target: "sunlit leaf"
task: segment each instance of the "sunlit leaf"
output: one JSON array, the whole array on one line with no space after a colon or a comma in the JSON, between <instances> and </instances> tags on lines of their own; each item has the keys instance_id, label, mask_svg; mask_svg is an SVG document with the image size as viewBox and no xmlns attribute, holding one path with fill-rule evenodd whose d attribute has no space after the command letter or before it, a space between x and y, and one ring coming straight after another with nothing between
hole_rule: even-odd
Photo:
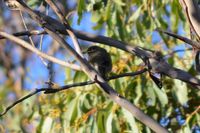
<instances>
[{"instance_id":1,"label":"sunlit leaf","mask_svg":"<svg viewBox=\"0 0 200 133\"><path fill-rule=\"evenodd\" d=\"M175 80L175 86L173 92L174 93L176 98L179 103L183 105L187 103L188 99L188 90L186 84L178 80Z\"/></svg>"},{"instance_id":2,"label":"sunlit leaf","mask_svg":"<svg viewBox=\"0 0 200 133\"><path fill-rule=\"evenodd\" d=\"M157 99L158 97L160 104L161 102L162 107L166 106L168 103L168 99L166 94L161 88L160 90L157 86L153 88L155 89L154 90L157 96Z\"/></svg>"},{"instance_id":3,"label":"sunlit leaf","mask_svg":"<svg viewBox=\"0 0 200 133\"><path fill-rule=\"evenodd\" d=\"M124 6L126 4L121 1L123 0L113 0L115 3L121 6Z\"/></svg>"},{"instance_id":4,"label":"sunlit leaf","mask_svg":"<svg viewBox=\"0 0 200 133\"><path fill-rule=\"evenodd\" d=\"M83 0L78 0L77 11L79 16L78 20L78 24L80 24L81 18L82 20L83 11L85 8L85 1Z\"/></svg>"},{"instance_id":5,"label":"sunlit leaf","mask_svg":"<svg viewBox=\"0 0 200 133\"><path fill-rule=\"evenodd\" d=\"M131 15L128 21L128 23L131 23L136 21L139 17L141 13L142 6L141 6L139 7L138 7L136 11Z\"/></svg>"},{"instance_id":6,"label":"sunlit leaf","mask_svg":"<svg viewBox=\"0 0 200 133\"><path fill-rule=\"evenodd\" d=\"M98 131L100 132L104 132L105 131L104 120L104 116L103 112L99 111L98 110L97 117L97 121Z\"/></svg>"},{"instance_id":7,"label":"sunlit leaf","mask_svg":"<svg viewBox=\"0 0 200 133\"><path fill-rule=\"evenodd\" d=\"M134 131L134 133L139 133L139 128L138 130L137 124L134 118L130 112L124 109L122 109L122 114L123 112L124 116L126 119L128 123L131 128L131 131Z\"/></svg>"},{"instance_id":8,"label":"sunlit leaf","mask_svg":"<svg viewBox=\"0 0 200 133\"><path fill-rule=\"evenodd\" d=\"M40 133L43 133L50 132L53 120L53 119L49 117L45 117L47 118L45 119L42 127L42 132Z\"/></svg>"},{"instance_id":9,"label":"sunlit leaf","mask_svg":"<svg viewBox=\"0 0 200 133\"><path fill-rule=\"evenodd\" d=\"M102 15L98 12L97 11L93 11L92 14L91 21L95 23L96 23L100 20Z\"/></svg>"},{"instance_id":10,"label":"sunlit leaf","mask_svg":"<svg viewBox=\"0 0 200 133\"><path fill-rule=\"evenodd\" d=\"M112 131L112 122L113 116L112 118L113 114L111 112L107 118L106 125L106 132L110 133L109 132L111 133Z\"/></svg>"}]
</instances>

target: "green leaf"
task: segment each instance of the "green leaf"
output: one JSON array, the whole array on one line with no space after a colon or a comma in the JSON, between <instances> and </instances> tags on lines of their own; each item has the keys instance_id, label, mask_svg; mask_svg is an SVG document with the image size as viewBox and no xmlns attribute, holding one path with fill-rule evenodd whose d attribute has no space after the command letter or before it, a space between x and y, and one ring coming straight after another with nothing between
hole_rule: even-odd
<instances>
[{"instance_id":1,"label":"green leaf","mask_svg":"<svg viewBox=\"0 0 200 133\"><path fill-rule=\"evenodd\" d=\"M152 89L151 85L148 85L146 92L145 90L148 100L148 105L153 106L156 104L156 97L154 89Z\"/></svg>"},{"instance_id":2,"label":"green leaf","mask_svg":"<svg viewBox=\"0 0 200 133\"><path fill-rule=\"evenodd\" d=\"M92 95L93 94L85 93L81 95L80 98L80 106L82 111L85 112L86 112L93 107L91 104L91 102L93 103L97 103L95 101L97 100L95 99L92 100L94 101L90 101L91 98L93 98Z\"/></svg>"},{"instance_id":3,"label":"green leaf","mask_svg":"<svg viewBox=\"0 0 200 133\"><path fill-rule=\"evenodd\" d=\"M85 11L85 0L78 0L77 10L79 18L78 19L78 23L79 25L82 18L83 12L84 9Z\"/></svg>"},{"instance_id":4,"label":"green leaf","mask_svg":"<svg viewBox=\"0 0 200 133\"><path fill-rule=\"evenodd\" d=\"M117 13L117 17L116 15L117 21L117 25L118 29L117 27L119 34L120 40L124 40L125 36L125 30L122 18L121 14L118 12Z\"/></svg>"},{"instance_id":5,"label":"green leaf","mask_svg":"<svg viewBox=\"0 0 200 133\"><path fill-rule=\"evenodd\" d=\"M168 98L165 92L157 87L156 85L155 87L153 87L158 99L159 99L160 104L161 102L162 107L166 106L168 103Z\"/></svg>"},{"instance_id":6,"label":"green leaf","mask_svg":"<svg viewBox=\"0 0 200 133\"><path fill-rule=\"evenodd\" d=\"M103 120L104 116L104 115L102 111L98 111L97 116L97 121L98 131L101 133L105 132L104 123L104 118Z\"/></svg>"},{"instance_id":7,"label":"green leaf","mask_svg":"<svg viewBox=\"0 0 200 133\"><path fill-rule=\"evenodd\" d=\"M66 114L66 118L68 118L69 122L71 123L69 124L74 124L76 117L77 119L77 113L78 115L77 111L78 112L77 108L79 107L77 107L78 103L78 99L79 99L77 96L76 98L72 100L69 104L68 109L68 113Z\"/></svg>"},{"instance_id":8,"label":"green leaf","mask_svg":"<svg viewBox=\"0 0 200 133\"><path fill-rule=\"evenodd\" d=\"M96 22L100 21L101 17L102 19L100 12L96 11L93 11L92 14L91 21L95 23L98 23Z\"/></svg>"},{"instance_id":9,"label":"green leaf","mask_svg":"<svg viewBox=\"0 0 200 133\"><path fill-rule=\"evenodd\" d=\"M190 128L188 124L184 126L182 130L182 133L192 133Z\"/></svg>"},{"instance_id":10,"label":"green leaf","mask_svg":"<svg viewBox=\"0 0 200 133\"><path fill-rule=\"evenodd\" d=\"M173 90L173 92L175 95L175 97L181 105L183 105L187 103L188 99L188 90L186 84L179 80L175 80L174 83L175 81L175 86Z\"/></svg>"},{"instance_id":11,"label":"green leaf","mask_svg":"<svg viewBox=\"0 0 200 133\"><path fill-rule=\"evenodd\" d=\"M134 100L134 103L137 104L139 104L139 102L143 94L142 91L142 85L141 81L138 81L138 83L136 87L135 88L135 92L133 92L137 95L136 96Z\"/></svg>"},{"instance_id":12,"label":"green leaf","mask_svg":"<svg viewBox=\"0 0 200 133\"><path fill-rule=\"evenodd\" d=\"M143 29L143 26L141 22L140 21L136 21L136 26L137 32L138 34L141 39L145 37Z\"/></svg>"},{"instance_id":13,"label":"green leaf","mask_svg":"<svg viewBox=\"0 0 200 133\"><path fill-rule=\"evenodd\" d=\"M106 132L108 133L112 133L112 122L113 116L112 112L108 115L106 123Z\"/></svg>"},{"instance_id":14,"label":"green leaf","mask_svg":"<svg viewBox=\"0 0 200 133\"><path fill-rule=\"evenodd\" d=\"M85 81L88 79L86 74L85 73L81 71L77 71L74 76L74 82L78 82Z\"/></svg>"},{"instance_id":15,"label":"green leaf","mask_svg":"<svg viewBox=\"0 0 200 133\"><path fill-rule=\"evenodd\" d=\"M40 133L45 133L50 132L53 122L53 119L49 117L45 117L47 118L45 119L42 127L42 132Z\"/></svg>"},{"instance_id":16,"label":"green leaf","mask_svg":"<svg viewBox=\"0 0 200 133\"><path fill-rule=\"evenodd\" d=\"M72 69L66 67L65 69L65 73L67 80L71 80L72 78Z\"/></svg>"},{"instance_id":17,"label":"green leaf","mask_svg":"<svg viewBox=\"0 0 200 133\"><path fill-rule=\"evenodd\" d=\"M33 8L34 8L41 5L41 3L44 3L46 1L42 0L30 0L26 3Z\"/></svg>"},{"instance_id":18,"label":"green leaf","mask_svg":"<svg viewBox=\"0 0 200 133\"><path fill-rule=\"evenodd\" d=\"M45 120L45 117L43 116L41 116L39 123L36 130L38 131L36 132L42 132L42 128Z\"/></svg>"},{"instance_id":19,"label":"green leaf","mask_svg":"<svg viewBox=\"0 0 200 133\"><path fill-rule=\"evenodd\" d=\"M122 0L113 0L114 2L120 6L125 6L125 3L122 2Z\"/></svg>"},{"instance_id":20,"label":"green leaf","mask_svg":"<svg viewBox=\"0 0 200 133\"><path fill-rule=\"evenodd\" d=\"M131 128L131 131L134 131L134 133L140 133L136 122L135 121L134 117L133 116L130 112L123 108L122 107L122 112L126 120Z\"/></svg>"},{"instance_id":21,"label":"green leaf","mask_svg":"<svg viewBox=\"0 0 200 133\"><path fill-rule=\"evenodd\" d=\"M118 91L122 89L121 87L121 83L119 79L116 79L114 82L114 88Z\"/></svg>"},{"instance_id":22,"label":"green leaf","mask_svg":"<svg viewBox=\"0 0 200 133\"><path fill-rule=\"evenodd\" d=\"M128 23L132 23L136 21L134 20L137 20L141 14L141 12L142 6L140 6L130 17L128 21Z\"/></svg>"},{"instance_id":23,"label":"green leaf","mask_svg":"<svg viewBox=\"0 0 200 133\"><path fill-rule=\"evenodd\" d=\"M103 15L104 17L104 21L110 20L109 19L111 16L111 8L112 6L111 1L108 1L105 12L105 15Z\"/></svg>"}]
</instances>

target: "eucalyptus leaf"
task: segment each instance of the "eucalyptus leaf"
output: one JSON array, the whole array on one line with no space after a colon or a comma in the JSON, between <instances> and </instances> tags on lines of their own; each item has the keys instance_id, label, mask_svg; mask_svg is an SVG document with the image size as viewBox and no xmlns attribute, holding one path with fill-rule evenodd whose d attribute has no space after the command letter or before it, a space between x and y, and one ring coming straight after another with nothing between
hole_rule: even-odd
<instances>
[{"instance_id":1,"label":"eucalyptus leaf","mask_svg":"<svg viewBox=\"0 0 200 133\"><path fill-rule=\"evenodd\" d=\"M186 84L178 80L175 80L175 86L173 90L173 94L174 93L177 100L181 105L183 105L187 103L189 99L188 98L188 90Z\"/></svg>"},{"instance_id":2,"label":"eucalyptus leaf","mask_svg":"<svg viewBox=\"0 0 200 133\"><path fill-rule=\"evenodd\" d=\"M168 99L167 95L164 91L160 89L156 86L154 87L153 87L156 95L159 100L160 104L161 102L162 107L165 107L168 103Z\"/></svg>"},{"instance_id":3,"label":"eucalyptus leaf","mask_svg":"<svg viewBox=\"0 0 200 133\"><path fill-rule=\"evenodd\" d=\"M85 11L85 0L78 0L77 10L79 18L78 19L78 23L79 25L82 18L83 12L84 9Z\"/></svg>"},{"instance_id":4,"label":"eucalyptus leaf","mask_svg":"<svg viewBox=\"0 0 200 133\"><path fill-rule=\"evenodd\" d=\"M122 109L122 112L128 123L131 128L130 132L136 133L140 133L139 129L135 120L135 119L130 112L125 109Z\"/></svg>"},{"instance_id":5,"label":"eucalyptus leaf","mask_svg":"<svg viewBox=\"0 0 200 133\"><path fill-rule=\"evenodd\" d=\"M106 125L106 132L108 133L112 133L112 122L113 116L112 111L107 118Z\"/></svg>"},{"instance_id":6,"label":"eucalyptus leaf","mask_svg":"<svg viewBox=\"0 0 200 133\"><path fill-rule=\"evenodd\" d=\"M141 13L142 6L138 7L136 11L132 13L132 14L129 18L128 23L132 23L136 21L139 17Z\"/></svg>"}]
</instances>

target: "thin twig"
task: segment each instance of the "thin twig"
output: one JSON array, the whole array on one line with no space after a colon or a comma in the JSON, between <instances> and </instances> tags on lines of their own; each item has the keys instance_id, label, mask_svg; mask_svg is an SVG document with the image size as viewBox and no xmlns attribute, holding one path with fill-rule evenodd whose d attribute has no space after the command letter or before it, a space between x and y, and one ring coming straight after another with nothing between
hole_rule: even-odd
<instances>
[{"instance_id":1,"label":"thin twig","mask_svg":"<svg viewBox=\"0 0 200 133\"><path fill-rule=\"evenodd\" d=\"M48 90L44 93L53 93L65 90L69 88L74 87L83 86L93 84L96 82L94 81L86 81L84 82L76 83L63 86L58 89L59 88L52 90L54 91L49 90L51 91ZM124 73L119 75L115 75L108 78L107 81L110 81L111 80L120 78L130 76L136 76L141 74L147 71L146 67L145 69L139 71L127 73Z\"/></svg>"},{"instance_id":2,"label":"thin twig","mask_svg":"<svg viewBox=\"0 0 200 133\"><path fill-rule=\"evenodd\" d=\"M24 18L21 10L20 9L20 14L22 21L23 24L26 31L28 31L28 27L27 26ZM29 38L30 42L32 45L33 46L35 47L35 45L33 41L31 36L27 37Z\"/></svg>"},{"instance_id":3,"label":"thin twig","mask_svg":"<svg viewBox=\"0 0 200 133\"><path fill-rule=\"evenodd\" d=\"M65 18L64 15L61 10L57 7L56 3L55 3L51 0L45 0L57 15L62 22L66 27L68 27L66 30L69 35L72 39L74 46L78 54L82 57L83 57L82 51L81 50L80 45L77 38L73 32L73 31L69 24ZM59 2L58 0L57 3Z\"/></svg>"},{"instance_id":4,"label":"thin twig","mask_svg":"<svg viewBox=\"0 0 200 133\"><path fill-rule=\"evenodd\" d=\"M163 57L167 58L174 56L173 55L180 52L184 52L194 50L192 48L189 48L185 49L180 49L171 51Z\"/></svg>"},{"instance_id":5,"label":"thin twig","mask_svg":"<svg viewBox=\"0 0 200 133\"><path fill-rule=\"evenodd\" d=\"M200 43L192 40L190 39L179 35L171 32L162 30L160 29L156 29L156 31L161 32L173 37L178 39L194 47L198 49L200 49Z\"/></svg>"},{"instance_id":6,"label":"thin twig","mask_svg":"<svg viewBox=\"0 0 200 133\"><path fill-rule=\"evenodd\" d=\"M189 123L189 122L192 117L193 116L199 112L200 110L200 105L190 114L189 115L186 119L185 124Z\"/></svg>"},{"instance_id":7,"label":"thin twig","mask_svg":"<svg viewBox=\"0 0 200 133\"><path fill-rule=\"evenodd\" d=\"M32 30L28 31L23 31L14 33L11 35L18 37L22 36L26 36L39 35L48 34L43 30L44 31L36 30ZM5 37L1 36L0 37L0 41L2 39L7 39Z\"/></svg>"},{"instance_id":8,"label":"thin twig","mask_svg":"<svg viewBox=\"0 0 200 133\"><path fill-rule=\"evenodd\" d=\"M16 105L20 103L30 97L42 91L43 91L47 90L45 88L43 89L37 89L29 94L23 97L16 101L12 104L7 107L0 115L0 117L4 115L12 108Z\"/></svg>"},{"instance_id":9,"label":"thin twig","mask_svg":"<svg viewBox=\"0 0 200 133\"><path fill-rule=\"evenodd\" d=\"M4 115L11 109L18 104L22 102L32 96L40 92L44 91L45 94L55 93L69 89L73 87L77 87L93 84L96 82L92 81L86 81L84 82L83 82L71 84L66 85L55 88L43 88L37 89L25 96L16 101L12 104L7 107L6 108L1 114L0 112L0 117L2 117ZM136 76L141 74L147 71L147 69L144 69L142 70L130 73L126 73L114 76L112 76L109 78L107 79L110 80L111 80L123 77L130 76Z\"/></svg>"},{"instance_id":10,"label":"thin twig","mask_svg":"<svg viewBox=\"0 0 200 133\"><path fill-rule=\"evenodd\" d=\"M20 9L20 14L22 21L23 24L26 31L28 31L29 30L27 26L24 18L21 10ZM35 45L31 36L28 36L29 39L32 46L35 47ZM43 64L47 67L47 64L44 59L40 56L39 57ZM42 34L42 36L43 36L43 35Z\"/></svg>"}]
</instances>

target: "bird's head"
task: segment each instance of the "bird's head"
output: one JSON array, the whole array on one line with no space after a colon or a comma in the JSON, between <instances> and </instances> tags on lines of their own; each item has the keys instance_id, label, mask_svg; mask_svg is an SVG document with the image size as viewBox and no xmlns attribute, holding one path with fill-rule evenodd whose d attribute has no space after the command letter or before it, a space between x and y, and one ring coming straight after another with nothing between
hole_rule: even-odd
<instances>
[{"instance_id":1,"label":"bird's head","mask_svg":"<svg viewBox=\"0 0 200 133\"><path fill-rule=\"evenodd\" d=\"M92 53L100 51L104 51L104 49L98 46L92 46L88 48L87 51L88 55L90 53Z\"/></svg>"},{"instance_id":2,"label":"bird's head","mask_svg":"<svg viewBox=\"0 0 200 133\"><path fill-rule=\"evenodd\" d=\"M98 52L104 52L106 50L98 46L90 46L87 50L82 53L86 53L90 55L90 54Z\"/></svg>"}]
</instances>

